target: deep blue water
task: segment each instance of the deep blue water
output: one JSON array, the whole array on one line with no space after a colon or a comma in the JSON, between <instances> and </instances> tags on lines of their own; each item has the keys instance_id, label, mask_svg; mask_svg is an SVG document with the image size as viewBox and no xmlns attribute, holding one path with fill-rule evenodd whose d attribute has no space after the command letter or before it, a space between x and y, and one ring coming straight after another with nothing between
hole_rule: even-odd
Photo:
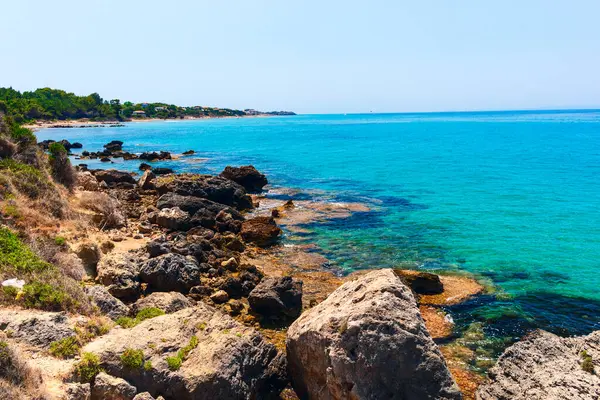
<instances>
[{"instance_id":1,"label":"deep blue water","mask_svg":"<svg viewBox=\"0 0 600 400\"><path fill-rule=\"evenodd\" d=\"M39 139L66 139L83 142L85 150L98 150L110 140L121 139L128 151L163 150L179 153L192 148L197 155L163 163L180 171L218 173L224 166L252 164L267 174L273 186L300 188L309 196L330 201L357 201L367 203L374 211L310 227L312 233L287 240L316 242L339 271L392 266L402 266L437 271L467 271L492 284L497 292L449 309L460 326L467 327L475 321L483 322L486 331L497 336L517 336L537 326L564 334L586 333L600 326L600 111L530 111L524 112L334 115L133 123L121 128L49 129L38 132ZM115 163L114 167L136 170L139 162Z\"/></svg>"}]
</instances>

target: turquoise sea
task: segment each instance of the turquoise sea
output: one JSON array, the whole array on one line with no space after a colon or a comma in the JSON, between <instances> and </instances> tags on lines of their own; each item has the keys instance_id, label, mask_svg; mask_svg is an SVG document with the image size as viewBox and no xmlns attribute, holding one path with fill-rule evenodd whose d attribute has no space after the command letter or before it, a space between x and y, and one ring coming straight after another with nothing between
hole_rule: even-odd
<instances>
[{"instance_id":1,"label":"turquoise sea","mask_svg":"<svg viewBox=\"0 0 600 400\"><path fill-rule=\"evenodd\" d=\"M218 173L227 165L253 165L267 174L272 186L302 189L294 198L314 198L329 201L356 201L368 204L373 211L309 227L311 232L300 237L286 237L288 241L315 242L332 262L326 267L342 273L358 269L403 266L431 271L466 271L492 284L496 292L448 309L461 330L481 321L487 336L515 338L538 326L562 334L582 334L600 327L600 111L541 111L346 115L308 115L281 117L133 123L117 128L48 129L37 132L39 139L66 139L83 143L85 150L100 150L103 144L115 139L123 140L127 151L166 150L177 153L192 149L198 152L192 157L161 163L180 171ZM137 170L139 161L114 163L111 167ZM86 161L92 169L101 163Z\"/></svg>"}]
</instances>

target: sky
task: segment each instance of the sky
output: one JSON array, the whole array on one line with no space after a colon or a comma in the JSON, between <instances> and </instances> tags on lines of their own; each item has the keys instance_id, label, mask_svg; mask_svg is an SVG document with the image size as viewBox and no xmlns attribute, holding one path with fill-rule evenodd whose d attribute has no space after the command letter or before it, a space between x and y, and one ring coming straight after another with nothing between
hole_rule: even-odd
<instances>
[{"instance_id":1,"label":"sky","mask_svg":"<svg viewBox=\"0 0 600 400\"><path fill-rule=\"evenodd\" d=\"M0 85L24 91L44 87L60 88L83 96L97 91L102 97L141 102L159 101L181 105L199 105L262 110L291 110L301 113L342 113L577 108L600 108L600 0L505 0L501 1L463 0L358 1L319 0L228 1L180 0L97 0L89 2L78 0L2 0L0 31Z\"/></svg>"}]
</instances>

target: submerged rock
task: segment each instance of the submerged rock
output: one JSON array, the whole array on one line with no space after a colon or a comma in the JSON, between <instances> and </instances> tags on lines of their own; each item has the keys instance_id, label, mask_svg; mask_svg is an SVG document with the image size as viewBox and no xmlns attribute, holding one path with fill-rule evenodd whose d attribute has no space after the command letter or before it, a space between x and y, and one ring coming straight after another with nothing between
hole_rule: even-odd
<instances>
[{"instance_id":1,"label":"submerged rock","mask_svg":"<svg viewBox=\"0 0 600 400\"><path fill-rule=\"evenodd\" d=\"M240 234L245 241L254 243L259 246L267 246L276 242L281 233L281 229L277 225L272 217L259 216L248 220L242 223Z\"/></svg>"},{"instance_id":2,"label":"submerged rock","mask_svg":"<svg viewBox=\"0 0 600 400\"><path fill-rule=\"evenodd\" d=\"M393 270L416 294L439 294L444 291L444 287L438 275L426 272L407 270Z\"/></svg>"},{"instance_id":3,"label":"submerged rock","mask_svg":"<svg viewBox=\"0 0 600 400\"><path fill-rule=\"evenodd\" d=\"M123 142L118 140L114 140L108 143L103 146L106 150L107 151L112 152L117 151L121 151L122 149Z\"/></svg>"},{"instance_id":4,"label":"submerged rock","mask_svg":"<svg viewBox=\"0 0 600 400\"><path fill-rule=\"evenodd\" d=\"M419 399L460 399L461 395L439 350L431 338L420 315L413 294L389 268L372 272L339 287L323 302L301 315L288 329L287 350L290 376L294 389L300 398L321 399L381 399L388 398Z\"/></svg>"},{"instance_id":5,"label":"submerged rock","mask_svg":"<svg viewBox=\"0 0 600 400\"><path fill-rule=\"evenodd\" d=\"M303 282L289 277L273 278L265 279L256 286L250 293L248 299L251 309L267 318L295 318L299 316L302 310L302 286Z\"/></svg>"},{"instance_id":6,"label":"submerged rock","mask_svg":"<svg viewBox=\"0 0 600 400\"><path fill-rule=\"evenodd\" d=\"M162 395L169 399L185 400L208 399L276 399L286 383L285 374L285 357L255 330L244 326L210 306L200 303L195 307L149 319L130 329L115 329L84 347L82 351L97 354L105 371L111 375L123 378L141 390L148 391L152 396ZM126 368L121 361L121 356L128 347L143 352L144 362L149 362L147 368ZM178 369L169 369L166 357L174 357L186 345L189 351Z\"/></svg>"},{"instance_id":7,"label":"submerged rock","mask_svg":"<svg viewBox=\"0 0 600 400\"><path fill-rule=\"evenodd\" d=\"M506 349L499 359L496 366L489 371L490 383L481 386L476 393L479 400L539 400L546 399L559 400L596 399L600 398L600 377L594 372L600 368L600 331L593 332L589 336L566 338L562 338L547 332L539 330L528 335L519 342Z\"/></svg>"},{"instance_id":8,"label":"submerged rock","mask_svg":"<svg viewBox=\"0 0 600 400\"><path fill-rule=\"evenodd\" d=\"M235 167L227 166L220 175L237 183L244 187L248 192L255 193L262 191L263 187L269 183L265 175L261 173L253 166L249 165L250 166Z\"/></svg>"}]
</instances>

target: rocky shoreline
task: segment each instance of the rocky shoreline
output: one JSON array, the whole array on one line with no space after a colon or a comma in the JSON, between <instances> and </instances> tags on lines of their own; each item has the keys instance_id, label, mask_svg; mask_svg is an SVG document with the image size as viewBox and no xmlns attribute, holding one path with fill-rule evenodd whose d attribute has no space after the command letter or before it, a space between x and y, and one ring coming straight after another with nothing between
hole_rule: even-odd
<instances>
[{"instance_id":1,"label":"rocky shoreline","mask_svg":"<svg viewBox=\"0 0 600 400\"><path fill-rule=\"evenodd\" d=\"M594 369L600 353L597 335L565 340L540 332L507 349L488 379L471 371L455 354L470 350L438 344L452 335L453 325L442 309L480 294L485 289L472 277L436 275L418 271L377 269L340 276L322 268L328 261L309 245L280 246L282 226L288 234L302 231L304 223L349 217L355 212L369 211L363 204L333 204L299 200L277 200L263 196L268 178L251 166L226 168L220 175L158 173L147 167L140 176L116 170L78 170L76 188L71 197L72 207L96 225L87 231L74 227L63 232L72 254L77 255L85 267L84 290L96 310L94 316L13 308L0 309L0 339L40 365L39 380L51 399L274 399L278 398L325 399L525 399L568 398L596 398L600 391ZM56 358L57 346L66 354L70 340L83 344L81 349ZM560 354L569 354L569 374L559 375ZM112 155L122 155L122 142L114 141L104 147ZM560 381L548 385L548 380L561 375ZM536 376L527 375L534 368Z\"/></svg>"}]
</instances>

